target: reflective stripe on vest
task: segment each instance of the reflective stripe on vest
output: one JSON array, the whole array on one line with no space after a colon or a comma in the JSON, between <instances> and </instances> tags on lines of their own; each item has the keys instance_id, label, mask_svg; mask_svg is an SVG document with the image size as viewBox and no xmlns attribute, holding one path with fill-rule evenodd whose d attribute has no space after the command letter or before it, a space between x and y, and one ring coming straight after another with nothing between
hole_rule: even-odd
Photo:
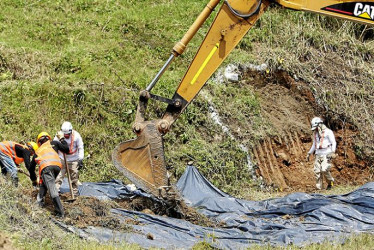
<instances>
[{"instance_id":1,"label":"reflective stripe on vest","mask_svg":"<svg viewBox=\"0 0 374 250\"><path fill-rule=\"evenodd\" d=\"M324 139L325 129L322 133L320 140L319 147L317 148L322 149Z\"/></svg>"},{"instance_id":2,"label":"reflective stripe on vest","mask_svg":"<svg viewBox=\"0 0 374 250\"><path fill-rule=\"evenodd\" d=\"M62 168L62 164L58 155L51 145L50 141L48 141L43 144L39 148L36 152L37 157L35 160L36 162L39 166L39 175L40 183L41 185L42 181L41 174L43 169L49 166L57 166L61 168Z\"/></svg>"},{"instance_id":3,"label":"reflective stripe on vest","mask_svg":"<svg viewBox=\"0 0 374 250\"><path fill-rule=\"evenodd\" d=\"M0 143L0 151L1 151L8 156L12 158L14 162L18 165L25 161L24 160L24 159L20 157L19 158L16 154L15 146L17 145L22 147L25 148L23 145L10 141L4 141Z\"/></svg>"},{"instance_id":4,"label":"reflective stripe on vest","mask_svg":"<svg viewBox=\"0 0 374 250\"><path fill-rule=\"evenodd\" d=\"M325 130L323 130L322 133L320 140L319 145L317 145L317 133L319 132L315 132L315 136L316 148L319 149L325 149L331 146L331 144L326 146L327 147L323 147L323 143L325 136Z\"/></svg>"},{"instance_id":5,"label":"reflective stripe on vest","mask_svg":"<svg viewBox=\"0 0 374 250\"><path fill-rule=\"evenodd\" d=\"M68 152L69 155L73 154L77 152L78 146L73 152L74 142L74 131L72 131L71 136L71 142L69 150L69 154Z\"/></svg>"}]
</instances>

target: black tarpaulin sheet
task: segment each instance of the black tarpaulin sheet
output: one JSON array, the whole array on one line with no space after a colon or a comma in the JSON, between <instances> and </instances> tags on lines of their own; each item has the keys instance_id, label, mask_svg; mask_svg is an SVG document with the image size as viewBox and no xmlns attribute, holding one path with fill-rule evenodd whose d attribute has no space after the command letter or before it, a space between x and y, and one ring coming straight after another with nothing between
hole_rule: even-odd
<instances>
[{"instance_id":1,"label":"black tarpaulin sheet","mask_svg":"<svg viewBox=\"0 0 374 250\"><path fill-rule=\"evenodd\" d=\"M129 187L124 185L121 181L117 180L113 180L106 182L100 182L94 183L90 182L86 182L78 186L78 192L80 196L86 196L95 197L102 200L119 199L125 199L137 196L151 197L152 196L139 189L132 191ZM60 193L66 193L71 191L69 187L67 178L65 178L60 188Z\"/></svg>"},{"instance_id":2,"label":"black tarpaulin sheet","mask_svg":"<svg viewBox=\"0 0 374 250\"><path fill-rule=\"evenodd\" d=\"M284 197L260 201L248 201L234 198L216 188L193 167L189 165L185 172L178 182L177 186L187 204L197 208L200 213L204 214L214 220L226 222L223 228L213 228L198 226L183 220L118 209L111 209L112 213L122 220L129 218L136 219L140 224L131 226L135 229L133 232L123 233L104 228L90 227L84 229L68 228L85 238L89 236L102 241L119 241L124 240L130 243L136 243L144 247L173 248L189 248L201 241L205 241L218 248L227 249L247 248L251 244L258 244L285 245L292 244L301 246L324 241L341 241L348 235L355 233L368 232L374 232L374 182L368 183L356 190L345 195L336 195L326 196L318 194L294 193ZM124 198L136 195L145 195L144 191L138 190L134 193L117 181L102 183L85 183L80 187L81 195L95 196L99 193L100 198ZM151 234L154 239L148 239L147 234Z\"/></svg>"}]
</instances>

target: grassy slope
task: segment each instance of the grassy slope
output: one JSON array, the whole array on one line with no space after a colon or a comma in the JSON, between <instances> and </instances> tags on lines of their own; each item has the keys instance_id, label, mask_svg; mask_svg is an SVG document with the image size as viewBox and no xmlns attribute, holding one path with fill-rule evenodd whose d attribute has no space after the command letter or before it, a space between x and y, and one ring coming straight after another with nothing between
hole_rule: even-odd
<instances>
[{"instance_id":1,"label":"grassy slope","mask_svg":"<svg viewBox=\"0 0 374 250\"><path fill-rule=\"evenodd\" d=\"M22 1L2 1L0 16L0 76L2 92L1 105L1 123L2 139L32 140L42 129L55 134L63 120L71 120L77 130L83 135L87 150L93 157L87 163L88 167L81 177L93 181L111 178L119 174L110 162L110 150L120 142L134 137L131 131L139 91L146 86L167 58L174 43L181 38L188 26L205 4L201 1L158 1L154 3L147 1L44 1L29 3ZM370 110L372 103L373 85L372 40L362 43L355 36L364 27L315 15L272 8L250 32L225 63L235 62L260 64L266 62L271 70L282 68L310 84L323 104L339 113L346 109L349 119L356 121L366 140L374 141L373 129L366 132L363 128L372 128ZM230 139L223 135L218 139L213 135L222 133L207 116L207 103L202 97L198 97L165 138L166 153L170 164L176 168L178 175L182 172L187 161L192 159L213 182L228 191L235 191L236 183L247 179L245 169L245 157ZM217 85L210 83L206 89L213 94L213 101L225 118L233 120L248 131L245 139L250 147L252 142L267 135L276 133L260 115L258 98L250 87L243 90L234 85ZM155 89L155 93L170 97L208 27L204 26L185 54L170 68ZM156 103L150 107L152 114L160 114L164 105ZM345 83L347 87L344 92L332 91ZM339 69L352 65L349 71L342 73Z\"/></svg>"},{"instance_id":2,"label":"grassy slope","mask_svg":"<svg viewBox=\"0 0 374 250\"><path fill-rule=\"evenodd\" d=\"M54 224L50 219L50 214L44 209L39 208L35 201L28 195L23 194L24 192L31 193L22 186L16 190L10 183L0 179L0 187L2 191L0 198L0 207L2 212L0 214L0 233L8 235L12 239L13 245L20 249L116 249L120 247L122 249L140 249L139 247L122 242L108 242L105 244L100 244L94 241L86 241L73 234L66 232Z\"/></svg>"},{"instance_id":3,"label":"grassy slope","mask_svg":"<svg viewBox=\"0 0 374 250\"><path fill-rule=\"evenodd\" d=\"M119 1L80 0L74 1L37 1L5 0L0 2L0 86L1 90L0 117L1 139L24 141L33 140L42 129L55 134L63 120L70 120L78 131L83 135L87 150L93 157L86 162L87 168L80 177L86 181L107 180L120 175L110 162L111 149L121 141L133 138L131 127L137 102L138 92L146 86L167 58L174 43L179 40L206 2L201 0ZM339 113L346 112L359 128L372 128L363 131L362 145L368 140L373 141L372 111L373 81L373 39L360 42L360 34L368 34L362 26L315 15L272 8L250 32L225 63L235 62L260 64L266 62L271 70L282 68L308 83L315 89L323 104ZM245 169L245 156L226 135L214 137L222 131L207 117L208 105L202 97L198 97L176 124L167 136L165 145L168 162L176 168L177 175L182 172L187 161L192 159L211 180L222 189L235 193L239 192L239 186L250 182ZM206 90L212 94L215 105L227 118L236 119L245 127L245 120L251 120L247 137L248 145L259 137L274 133L271 127L261 117L258 98L250 88L243 90L233 85L216 85L209 82ZM155 93L170 97L208 27L204 26L187 50L172 66L155 89ZM161 114L163 105L155 104L150 107L153 114ZM342 86L349 86L342 92L337 91ZM342 73L341 68L346 69L348 65L353 66Z\"/></svg>"}]
</instances>

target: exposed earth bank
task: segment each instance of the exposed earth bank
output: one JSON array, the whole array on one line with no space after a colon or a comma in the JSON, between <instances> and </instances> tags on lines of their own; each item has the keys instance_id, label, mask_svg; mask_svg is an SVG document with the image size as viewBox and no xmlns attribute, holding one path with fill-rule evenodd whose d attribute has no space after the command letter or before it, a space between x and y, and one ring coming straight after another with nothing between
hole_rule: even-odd
<instances>
[{"instance_id":1,"label":"exposed earth bank","mask_svg":"<svg viewBox=\"0 0 374 250\"><path fill-rule=\"evenodd\" d=\"M306 155L312 144L312 134L310 130L310 120L315 116L321 116L325 121L327 126L334 131L337 143L337 157L333 160L332 175L334 176L336 185L361 185L373 179L372 164L357 156L355 141L358 135L357 127L350 123L349 118L327 110L322 106L320 101L315 99L310 87L301 80L297 81L282 70L272 74L260 73L249 70L244 75L243 88L246 85L253 86L256 92L261 98L261 111L272 127L274 135L260 141L252 148L252 156L257 167L257 175L262 176L264 182L268 185L287 192L306 191L315 191L315 179L313 171L313 159L306 161Z\"/></svg>"}]
</instances>

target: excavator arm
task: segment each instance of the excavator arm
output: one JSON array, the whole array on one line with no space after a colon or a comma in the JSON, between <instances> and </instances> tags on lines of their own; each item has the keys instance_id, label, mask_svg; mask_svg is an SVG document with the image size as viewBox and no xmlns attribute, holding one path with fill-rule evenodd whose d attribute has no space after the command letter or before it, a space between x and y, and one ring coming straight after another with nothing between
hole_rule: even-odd
<instances>
[{"instance_id":1,"label":"excavator arm","mask_svg":"<svg viewBox=\"0 0 374 250\"><path fill-rule=\"evenodd\" d=\"M169 58L145 90L140 93L136 117L133 129L138 138L120 143L114 150L112 156L113 162L116 167L120 171L137 186L159 197L167 198L169 194L174 193L166 168L163 143L163 137L169 130L172 125L187 106L196 96L207 81L244 36L253 26L271 3L275 3L290 9L313 12L368 24L374 25L374 2L366 1L324 0L224 0L211 26L194 58L171 99L151 94L152 89L174 59L183 53L187 45L219 3L221 0L211 0L204 9L180 41L175 45ZM162 118L149 121L145 120L145 115L149 99L161 101L168 104Z\"/></svg>"}]
</instances>

